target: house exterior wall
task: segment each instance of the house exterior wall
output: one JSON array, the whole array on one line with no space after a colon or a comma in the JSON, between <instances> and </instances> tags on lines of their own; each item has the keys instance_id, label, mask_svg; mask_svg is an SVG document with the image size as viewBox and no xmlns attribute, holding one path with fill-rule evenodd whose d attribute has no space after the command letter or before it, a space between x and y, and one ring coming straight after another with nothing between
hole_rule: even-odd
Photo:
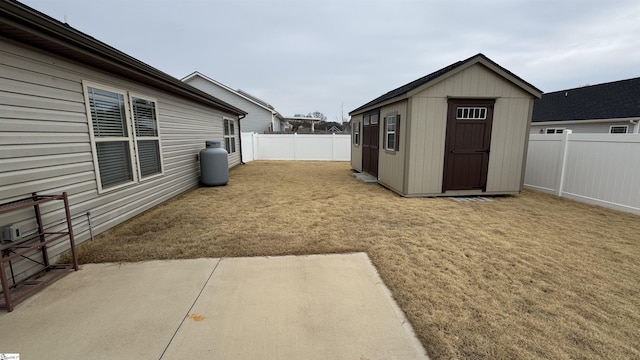
<instances>
[{"instance_id":1,"label":"house exterior wall","mask_svg":"<svg viewBox=\"0 0 640 360\"><path fill-rule=\"evenodd\" d=\"M254 132L263 133L269 130L272 121L278 122L270 111L223 88L209 81L198 76L185 80L185 82L225 102L243 110L248 113L244 118L240 120L242 132ZM274 130L277 131L279 125L275 124Z\"/></svg>"},{"instance_id":2,"label":"house exterior wall","mask_svg":"<svg viewBox=\"0 0 640 360\"><path fill-rule=\"evenodd\" d=\"M407 100L385 106L380 109L379 153L378 166L378 181L383 185L399 193L403 193L405 157L405 145L403 141L406 137L407 121ZM393 151L385 150L385 117L395 114L400 114L400 142L398 151Z\"/></svg>"},{"instance_id":3,"label":"house exterior wall","mask_svg":"<svg viewBox=\"0 0 640 360\"><path fill-rule=\"evenodd\" d=\"M26 46L0 36L0 177L0 203L28 196L33 192L44 194L68 192L73 223L76 242L81 243L89 238L87 218L83 215L90 211L94 235L102 232L197 185L199 181L199 165L197 155L205 146L205 140L219 140L223 143L222 117L226 116L237 121L237 117L147 86ZM156 100L164 171L162 175L111 191L98 193L82 80L148 96ZM1 215L0 225L17 224L24 235L36 230L32 208L22 211ZM56 224L64 219L64 213L57 204L49 203L42 206L44 224ZM24 261L13 264L18 278L32 270L31 262ZM54 257L67 250L65 243L49 248L49 254ZM228 158L230 167L239 163L239 151Z\"/></svg>"},{"instance_id":4,"label":"house exterior wall","mask_svg":"<svg viewBox=\"0 0 640 360\"><path fill-rule=\"evenodd\" d=\"M361 172L362 170L362 114L352 116L351 122L352 120L352 128L359 124L360 133L360 137L359 144L355 146L353 139L353 133L352 131L351 146L351 165L352 169Z\"/></svg>"},{"instance_id":5,"label":"house exterior wall","mask_svg":"<svg viewBox=\"0 0 640 360\"><path fill-rule=\"evenodd\" d=\"M600 122L578 123L567 123L563 122L556 125L538 125L534 123L532 124L530 134L544 134L547 128L561 128L573 130L573 133L592 133L609 134L611 126L628 126L628 133L634 133L636 126L628 121L616 121L614 122Z\"/></svg>"},{"instance_id":6,"label":"house exterior wall","mask_svg":"<svg viewBox=\"0 0 640 360\"><path fill-rule=\"evenodd\" d=\"M445 79L412 96L410 100L410 122L408 164L406 173L407 195L419 196L438 195L442 193L445 141L447 120L448 98L452 97L469 98L497 98L494 110L487 185L487 191L446 192L449 194L467 194L518 193L521 189L524 159L526 150L530 116L533 104L533 96L480 64L476 64Z\"/></svg>"}]
</instances>

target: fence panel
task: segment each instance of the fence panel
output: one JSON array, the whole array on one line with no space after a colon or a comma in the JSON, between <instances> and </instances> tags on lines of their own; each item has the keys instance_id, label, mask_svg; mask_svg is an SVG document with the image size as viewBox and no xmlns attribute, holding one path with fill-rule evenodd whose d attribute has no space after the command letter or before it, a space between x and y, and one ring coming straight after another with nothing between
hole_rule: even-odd
<instances>
[{"instance_id":1,"label":"fence panel","mask_svg":"<svg viewBox=\"0 0 640 360\"><path fill-rule=\"evenodd\" d=\"M309 160L332 161L350 161L350 135L322 134L270 134L242 133L242 149L244 162L256 160Z\"/></svg>"},{"instance_id":2,"label":"fence panel","mask_svg":"<svg viewBox=\"0 0 640 360\"><path fill-rule=\"evenodd\" d=\"M246 133L241 133L242 160L243 162L247 162L254 161L254 142L253 133L248 132Z\"/></svg>"},{"instance_id":3,"label":"fence panel","mask_svg":"<svg viewBox=\"0 0 640 360\"><path fill-rule=\"evenodd\" d=\"M640 134L578 134L564 133L556 135L530 135L529 148L525 176L525 187L546 192L588 203L612 208L640 215Z\"/></svg>"}]
</instances>

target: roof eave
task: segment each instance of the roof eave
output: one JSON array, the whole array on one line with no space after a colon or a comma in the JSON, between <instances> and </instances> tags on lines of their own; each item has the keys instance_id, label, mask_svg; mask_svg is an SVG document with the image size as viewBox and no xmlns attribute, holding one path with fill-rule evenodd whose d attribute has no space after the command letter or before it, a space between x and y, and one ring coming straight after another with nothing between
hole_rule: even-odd
<instances>
[{"instance_id":1,"label":"roof eave","mask_svg":"<svg viewBox=\"0 0 640 360\"><path fill-rule=\"evenodd\" d=\"M255 101L226 85L212 78L197 71L193 72L180 80L188 84L188 81L197 77L199 77L206 81L207 81L245 100L250 102L271 113L275 115L278 112L274 110L276 109L271 109Z\"/></svg>"},{"instance_id":2,"label":"roof eave","mask_svg":"<svg viewBox=\"0 0 640 360\"><path fill-rule=\"evenodd\" d=\"M460 62L449 65L451 69L416 87L400 94L396 97L379 102L372 100L373 104L368 105L366 104L349 112L351 116L359 114L399 101L403 100L423 91L428 88L474 65L479 63L522 89L536 98L540 98L543 92L533 86L491 60L484 55L480 53ZM446 70L447 67L435 72L434 73ZM411 83L396 89L396 90L408 85Z\"/></svg>"},{"instance_id":3,"label":"roof eave","mask_svg":"<svg viewBox=\"0 0 640 360\"><path fill-rule=\"evenodd\" d=\"M379 103L377 103L367 107L361 108L356 109L348 113L349 116L352 116L360 114L380 108L384 106L408 99L410 95L404 94L401 95L390 99L389 99Z\"/></svg>"},{"instance_id":4,"label":"roof eave","mask_svg":"<svg viewBox=\"0 0 640 360\"><path fill-rule=\"evenodd\" d=\"M79 55L71 57L76 61L107 70L113 73L142 82L148 85L159 88L172 93L228 112L237 116L247 114L242 110L224 102L201 91L116 49L62 23L23 4L12 1L0 1L0 19L2 19L2 29L3 35L63 56Z\"/></svg>"},{"instance_id":5,"label":"roof eave","mask_svg":"<svg viewBox=\"0 0 640 360\"><path fill-rule=\"evenodd\" d=\"M407 97L410 97L425 90L430 87L471 67L477 64L481 64L495 73L521 88L523 90L537 98L541 98L543 92L489 59L481 53L466 60L459 66L449 71L426 83L417 88L412 90L407 93Z\"/></svg>"}]
</instances>

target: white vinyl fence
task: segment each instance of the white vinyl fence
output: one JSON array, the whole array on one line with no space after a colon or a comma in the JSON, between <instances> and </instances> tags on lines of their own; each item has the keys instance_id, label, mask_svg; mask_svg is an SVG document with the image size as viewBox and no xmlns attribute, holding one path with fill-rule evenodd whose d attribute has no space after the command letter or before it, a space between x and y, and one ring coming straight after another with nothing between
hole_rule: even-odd
<instances>
[{"instance_id":1,"label":"white vinyl fence","mask_svg":"<svg viewBox=\"0 0 640 360\"><path fill-rule=\"evenodd\" d=\"M248 132L241 134L243 160L245 163L254 160L312 160L335 161L350 161L350 143L351 139L350 135L324 134L261 134Z\"/></svg>"},{"instance_id":2,"label":"white vinyl fence","mask_svg":"<svg viewBox=\"0 0 640 360\"><path fill-rule=\"evenodd\" d=\"M530 134L525 176L525 187L592 204L599 205L640 215L640 134L572 134L569 130L561 134Z\"/></svg>"}]
</instances>

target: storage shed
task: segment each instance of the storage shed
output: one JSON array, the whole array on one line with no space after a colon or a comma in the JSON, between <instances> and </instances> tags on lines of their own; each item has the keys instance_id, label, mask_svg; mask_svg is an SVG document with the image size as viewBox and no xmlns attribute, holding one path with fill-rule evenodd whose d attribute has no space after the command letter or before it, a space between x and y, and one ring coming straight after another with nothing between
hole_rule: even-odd
<instances>
[{"instance_id":1,"label":"storage shed","mask_svg":"<svg viewBox=\"0 0 640 360\"><path fill-rule=\"evenodd\" d=\"M483 55L477 54L393 90L351 111L352 125L351 164L354 170L374 175L380 184L404 196L451 196L517 194L522 190L529 131L534 99L541 97L541 91Z\"/></svg>"}]
</instances>

